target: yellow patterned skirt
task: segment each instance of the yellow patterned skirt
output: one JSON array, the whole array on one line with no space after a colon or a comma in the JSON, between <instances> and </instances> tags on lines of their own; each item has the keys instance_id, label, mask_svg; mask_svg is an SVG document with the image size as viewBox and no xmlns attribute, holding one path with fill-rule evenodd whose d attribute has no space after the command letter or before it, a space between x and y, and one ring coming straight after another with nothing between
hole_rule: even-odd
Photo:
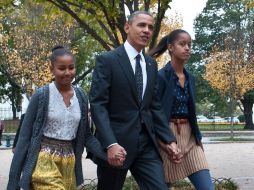
<instances>
[{"instance_id":1,"label":"yellow patterned skirt","mask_svg":"<svg viewBox=\"0 0 254 190\"><path fill-rule=\"evenodd\" d=\"M32 175L31 186L31 190L75 190L77 189L76 185L75 170L74 171L75 163L75 157L72 146L71 141L67 141L57 140L45 137L44 137L42 141L41 148L35 168Z\"/></svg>"}]
</instances>

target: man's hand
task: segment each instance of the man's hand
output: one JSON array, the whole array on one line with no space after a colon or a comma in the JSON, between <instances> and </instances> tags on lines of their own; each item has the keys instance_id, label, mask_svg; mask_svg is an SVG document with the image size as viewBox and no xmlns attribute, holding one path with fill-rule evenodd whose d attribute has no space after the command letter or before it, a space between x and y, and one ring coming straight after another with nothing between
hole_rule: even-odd
<instances>
[{"instance_id":1,"label":"man's hand","mask_svg":"<svg viewBox=\"0 0 254 190\"><path fill-rule=\"evenodd\" d=\"M166 144L160 141L159 140L159 144L161 148L168 156L168 157L172 162L177 164L180 163L183 156L183 154L182 154L180 149L178 148L176 143L175 142L169 143L171 144Z\"/></svg>"},{"instance_id":2,"label":"man's hand","mask_svg":"<svg viewBox=\"0 0 254 190\"><path fill-rule=\"evenodd\" d=\"M174 142L171 143L166 145L170 156L171 154L172 156L170 158L171 161L177 164L180 163L183 156L183 154L182 154L180 149L178 148L176 143Z\"/></svg>"},{"instance_id":3,"label":"man's hand","mask_svg":"<svg viewBox=\"0 0 254 190\"><path fill-rule=\"evenodd\" d=\"M122 166L127 154L124 148L117 144L115 144L108 148L107 153L108 161L111 166L118 167Z\"/></svg>"}]
</instances>

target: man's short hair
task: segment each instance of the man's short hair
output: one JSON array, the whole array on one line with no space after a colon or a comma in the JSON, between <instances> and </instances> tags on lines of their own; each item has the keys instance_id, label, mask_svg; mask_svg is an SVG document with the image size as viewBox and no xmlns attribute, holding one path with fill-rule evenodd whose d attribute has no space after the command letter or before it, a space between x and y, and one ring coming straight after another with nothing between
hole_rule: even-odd
<instances>
[{"instance_id":1,"label":"man's short hair","mask_svg":"<svg viewBox=\"0 0 254 190\"><path fill-rule=\"evenodd\" d=\"M127 17L127 21L128 23L132 23L135 17L136 17L141 14L149 15L149 16L153 17L153 15L147 11L136 11L134 12Z\"/></svg>"}]
</instances>

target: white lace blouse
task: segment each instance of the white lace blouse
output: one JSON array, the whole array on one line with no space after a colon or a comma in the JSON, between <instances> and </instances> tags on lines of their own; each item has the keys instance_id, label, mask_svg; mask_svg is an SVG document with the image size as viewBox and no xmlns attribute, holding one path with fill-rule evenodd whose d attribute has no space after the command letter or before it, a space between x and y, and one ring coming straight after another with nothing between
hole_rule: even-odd
<instances>
[{"instance_id":1,"label":"white lace blouse","mask_svg":"<svg viewBox=\"0 0 254 190\"><path fill-rule=\"evenodd\" d=\"M53 82L49 84L49 99L48 114L45 127L44 128L43 132L44 136L56 139L63 140L71 140L75 138L80 120L81 118L81 112L78 100L75 93L74 89L73 88L74 93L73 97L70 100L70 105L68 108L66 105L61 94L56 87L54 82Z\"/></svg>"}]
</instances>

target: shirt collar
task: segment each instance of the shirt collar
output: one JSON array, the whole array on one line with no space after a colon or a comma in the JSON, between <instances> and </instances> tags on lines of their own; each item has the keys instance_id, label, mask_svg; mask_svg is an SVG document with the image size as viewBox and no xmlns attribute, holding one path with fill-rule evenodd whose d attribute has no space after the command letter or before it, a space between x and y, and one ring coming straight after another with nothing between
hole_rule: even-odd
<instances>
[{"instance_id":1,"label":"shirt collar","mask_svg":"<svg viewBox=\"0 0 254 190\"><path fill-rule=\"evenodd\" d=\"M188 78L189 80L188 75L188 74L186 70L184 68L184 72L186 79L185 83L188 83ZM174 70L173 71L173 77L177 82L179 79L179 78ZM180 83L179 82L179 84L180 84Z\"/></svg>"},{"instance_id":2,"label":"shirt collar","mask_svg":"<svg viewBox=\"0 0 254 190\"><path fill-rule=\"evenodd\" d=\"M175 73L175 72L171 64L171 61L169 61L166 65L165 67L166 71L172 72ZM186 69L185 66L183 71L185 75L187 80L189 79L189 73ZM176 77L178 78L177 75Z\"/></svg>"},{"instance_id":3,"label":"shirt collar","mask_svg":"<svg viewBox=\"0 0 254 190\"><path fill-rule=\"evenodd\" d=\"M126 40L124 44L124 47L130 60L131 61L135 59L138 54L142 55L141 56L141 60L144 60L144 56L142 51L140 52L139 52Z\"/></svg>"},{"instance_id":4,"label":"shirt collar","mask_svg":"<svg viewBox=\"0 0 254 190\"><path fill-rule=\"evenodd\" d=\"M63 97L60 92L57 88L55 83L54 80L51 84L50 82L50 89L53 91L51 92L57 96L57 98L58 98L63 101ZM69 107L73 105L76 95L76 93L72 85L73 93L73 95L70 100L70 106Z\"/></svg>"}]
</instances>

